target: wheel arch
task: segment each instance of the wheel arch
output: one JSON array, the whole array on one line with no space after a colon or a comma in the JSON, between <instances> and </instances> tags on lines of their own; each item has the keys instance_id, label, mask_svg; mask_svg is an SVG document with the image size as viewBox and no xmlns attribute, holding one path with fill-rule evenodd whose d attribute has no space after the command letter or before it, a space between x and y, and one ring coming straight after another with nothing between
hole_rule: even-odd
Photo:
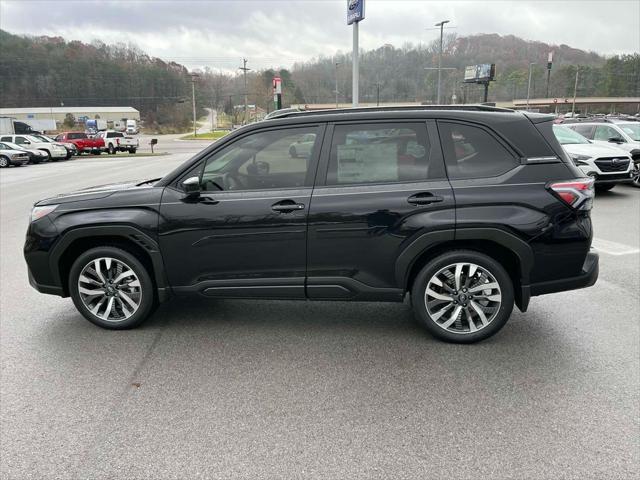
<instances>
[{"instance_id":1,"label":"wheel arch","mask_svg":"<svg viewBox=\"0 0 640 480\"><path fill-rule=\"evenodd\" d=\"M92 248L103 246L111 246L123 249L138 258L149 271L159 301L163 301L168 297L170 289L166 280L163 263L157 243L146 234L131 226L102 226L100 227L88 227L78 228L66 233L59 243L52 249L49 262L54 281L61 286L65 296L69 295L68 277L72 264L79 255Z\"/></svg>"},{"instance_id":2,"label":"wheel arch","mask_svg":"<svg viewBox=\"0 0 640 480\"><path fill-rule=\"evenodd\" d=\"M526 311L530 299L529 286L529 275L533 265L533 253L531 247L524 241L512 234L498 229L478 229L470 228L444 231L427 233L419 237L407 247L400 256L396 265L396 279L400 288L406 292L410 290L419 271L432 259L443 253L453 250L462 249L475 251L487 255L501 264L505 269L513 282L516 304L520 310Z\"/></svg>"}]
</instances>

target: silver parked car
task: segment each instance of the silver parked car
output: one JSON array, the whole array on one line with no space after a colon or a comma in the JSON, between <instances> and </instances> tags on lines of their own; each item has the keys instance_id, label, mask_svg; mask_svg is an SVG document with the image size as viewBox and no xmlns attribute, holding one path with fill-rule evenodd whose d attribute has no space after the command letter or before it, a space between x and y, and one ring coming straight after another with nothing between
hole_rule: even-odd
<instances>
[{"instance_id":1,"label":"silver parked car","mask_svg":"<svg viewBox=\"0 0 640 480\"><path fill-rule=\"evenodd\" d=\"M26 165L29 161L29 155L25 151L9 149L5 149L0 146L0 168L8 167L12 165L19 166Z\"/></svg>"}]
</instances>

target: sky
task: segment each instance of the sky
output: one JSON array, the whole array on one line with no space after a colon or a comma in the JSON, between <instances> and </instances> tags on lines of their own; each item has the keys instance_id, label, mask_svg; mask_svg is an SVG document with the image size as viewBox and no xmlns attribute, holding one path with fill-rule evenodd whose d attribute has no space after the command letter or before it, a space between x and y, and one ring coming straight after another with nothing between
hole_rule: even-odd
<instances>
[{"instance_id":1,"label":"sky","mask_svg":"<svg viewBox=\"0 0 640 480\"><path fill-rule=\"evenodd\" d=\"M346 25L346 0L265 0L259 1L229 0L123 0L0 0L0 28L16 34L56 36L87 42L97 39L107 43L133 43L150 55L179 62L190 68L207 67L229 71L236 70L245 56L250 68L289 67L296 61L307 61L319 56L332 56L337 52L350 53L352 44L352 28ZM441 20L451 20L446 31L461 36L483 33L511 34L527 39L593 51L607 55L640 52L640 0L476 0L472 1L454 0L366 0L365 19L360 24L360 48L370 50L388 43L400 48L405 43L429 43L440 36L434 24Z\"/></svg>"}]
</instances>

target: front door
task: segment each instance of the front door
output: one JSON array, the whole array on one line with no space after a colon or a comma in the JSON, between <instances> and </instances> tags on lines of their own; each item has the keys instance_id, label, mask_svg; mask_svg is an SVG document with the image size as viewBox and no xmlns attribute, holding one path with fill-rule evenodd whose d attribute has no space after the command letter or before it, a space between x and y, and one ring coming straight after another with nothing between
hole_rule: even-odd
<instances>
[{"instance_id":1,"label":"front door","mask_svg":"<svg viewBox=\"0 0 640 480\"><path fill-rule=\"evenodd\" d=\"M433 120L429 130L426 121L337 124L328 128L316 185L313 193L309 218L309 239L307 293L309 298L381 299L402 300L406 269L401 268L402 252L423 235L436 233L440 241L453 240L455 224L455 203L451 187L446 177L442 155Z\"/></svg>"},{"instance_id":2,"label":"front door","mask_svg":"<svg viewBox=\"0 0 640 480\"><path fill-rule=\"evenodd\" d=\"M317 125L266 129L250 133L217 150L181 178L175 185L166 188L162 199L159 234L168 280L176 292L196 292L210 296L237 297L304 298L304 284L306 265L306 225L318 152L324 127ZM194 199L187 197L180 186L185 179L198 176L202 193ZM304 140L314 144L306 152L290 149Z\"/></svg>"}]
</instances>

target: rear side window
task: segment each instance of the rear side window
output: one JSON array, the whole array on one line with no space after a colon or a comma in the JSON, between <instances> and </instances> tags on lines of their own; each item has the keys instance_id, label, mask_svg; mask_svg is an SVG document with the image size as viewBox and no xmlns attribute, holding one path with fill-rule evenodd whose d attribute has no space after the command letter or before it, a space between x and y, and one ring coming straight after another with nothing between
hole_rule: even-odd
<instances>
[{"instance_id":1,"label":"rear side window","mask_svg":"<svg viewBox=\"0 0 640 480\"><path fill-rule=\"evenodd\" d=\"M429 157L430 148L425 124L415 123L385 123L385 124L353 125L336 125L334 129L327 178L327 185L422 181L428 179Z\"/></svg>"},{"instance_id":2,"label":"rear side window","mask_svg":"<svg viewBox=\"0 0 640 480\"><path fill-rule=\"evenodd\" d=\"M516 167L519 163L518 159L513 156L509 150L487 131L479 127L448 122L437 122L449 177L453 179L466 179L498 176Z\"/></svg>"}]
</instances>

